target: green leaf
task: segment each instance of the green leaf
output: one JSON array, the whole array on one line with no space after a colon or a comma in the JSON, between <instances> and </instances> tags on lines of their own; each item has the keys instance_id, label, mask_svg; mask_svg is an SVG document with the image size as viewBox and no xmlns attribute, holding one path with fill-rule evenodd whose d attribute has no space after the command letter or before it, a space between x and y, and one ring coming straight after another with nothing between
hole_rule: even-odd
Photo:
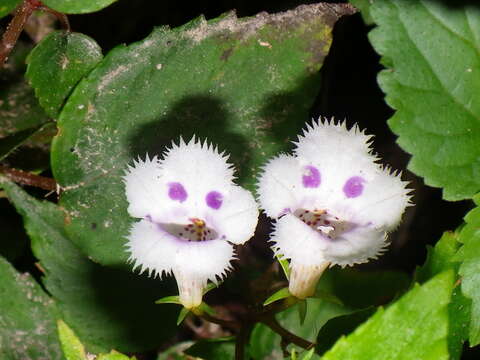
<instances>
[{"instance_id":1,"label":"green leaf","mask_svg":"<svg viewBox=\"0 0 480 360\"><path fill-rule=\"evenodd\" d=\"M291 296L291 295L288 288L288 286L277 291L273 294L266 300L265 301L263 305L266 306L270 304L279 300L284 299Z\"/></svg>"},{"instance_id":2,"label":"green leaf","mask_svg":"<svg viewBox=\"0 0 480 360\"><path fill-rule=\"evenodd\" d=\"M303 355L298 359L301 360L310 360L314 357L315 353L315 349L311 349L307 351L301 354Z\"/></svg>"},{"instance_id":3,"label":"green leaf","mask_svg":"<svg viewBox=\"0 0 480 360\"><path fill-rule=\"evenodd\" d=\"M460 290L459 284L461 280L458 274L460 263L457 257L459 245L457 233L446 232L433 248L429 248L426 263L416 271L416 280L420 282L424 282L432 278L436 275L446 270L453 269L456 274L456 282L453 290L451 302L448 306L449 318L450 326L448 340L449 353L452 359L460 359L464 342L468 339L470 322L471 301L464 296Z\"/></svg>"},{"instance_id":4,"label":"green leaf","mask_svg":"<svg viewBox=\"0 0 480 360\"><path fill-rule=\"evenodd\" d=\"M181 305L178 294L177 296L167 296L155 301L156 304L176 304Z\"/></svg>"},{"instance_id":5,"label":"green leaf","mask_svg":"<svg viewBox=\"0 0 480 360\"><path fill-rule=\"evenodd\" d=\"M34 128L47 122L49 119L39 104L35 97L33 89L26 82L20 74L16 72L8 70L0 70L0 82L2 85L0 88L0 139L23 130Z\"/></svg>"},{"instance_id":6,"label":"green leaf","mask_svg":"<svg viewBox=\"0 0 480 360\"><path fill-rule=\"evenodd\" d=\"M72 32L55 31L44 38L32 51L27 59L28 65L26 75L34 89L37 97L41 105L50 117L56 118L64 102L76 84L94 68L101 60L103 56L100 48L94 40L85 35Z\"/></svg>"},{"instance_id":7,"label":"green leaf","mask_svg":"<svg viewBox=\"0 0 480 360\"><path fill-rule=\"evenodd\" d=\"M96 357L96 360L136 360L136 358L134 357L130 358L130 357L120 353L114 350L107 354L101 354Z\"/></svg>"},{"instance_id":8,"label":"green leaf","mask_svg":"<svg viewBox=\"0 0 480 360\"><path fill-rule=\"evenodd\" d=\"M87 360L87 356L83 345L75 334L68 326L64 321L58 319L57 324L59 337L61 344L63 352L67 360Z\"/></svg>"},{"instance_id":9,"label":"green leaf","mask_svg":"<svg viewBox=\"0 0 480 360\"><path fill-rule=\"evenodd\" d=\"M277 260L281 266L281 267L288 281L290 277L290 268L288 259L284 258L283 259L280 255L276 254L275 256L277 259Z\"/></svg>"},{"instance_id":10,"label":"green leaf","mask_svg":"<svg viewBox=\"0 0 480 360\"><path fill-rule=\"evenodd\" d=\"M405 1L379 0L371 3L370 15L378 26L370 34L370 39L376 51L382 55L382 62L388 68L379 74L378 82L386 95L386 102L397 111L389 121L389 125L398 138L399 145L412 156L408 169L424 178L426 184L443 188L443 197L448 200L458 200L472 197L480 188L480 145L480 104L472 95L480 92L480 58L478 51L480 44L480 9L475 6L460 5L452 7L440 1L429 0L421 1L409 0Z\"/></svg>"},{"instance_id":11,"label":"green leaf","mask_svg":"<svg viewBox=\"0 0 480 360\"><path fill-rule=\"evenodd\" d=\"M55 320L57 312L54 304L32 277L28 274L19 274L7 261L0 257L0 350L2 360L40 360L45 359L58 360L63 359L57 337Z\"/></svg>"},{"instance_id":12,"label":"green leaf","mask_svg":"<svg viewBox=\"0 0 480 360\"><path fill-rule=\"evenodd\" d=\"M336 304L313 298L306 299L307 305L307 315L303 324L301 324L298 314L298 304L276 315L277 319L281 325L291 332L301 337L311 341L316 341L317 333L329 319L352 312L352 310L341 305ZM279 335L263 324L257 324L253 330L250 339L250 354L254 359L275 358L282 358L281 339Z\"/></svg>"},{"instance_id":13,"label":"green leaf","mask_svg":"<svg viewBox=\"0 0 480 360\"><path fill-rule=\"evenodd\" d=\"M339 340L331 350L324 354L323 360L374 359L378 360L387 359L391 360L400 359L429 359L436 360L449 359L447 339L448 333L448 311L447 306L450 301L454 280L453 271L450 270L440 274L422 286L417 285L399 300L385 310L381 309L368 321L362 325L352 334Z\"/></svg>"},{"instance_id":14,"label":"green leaf","mask_svg":"<svg viewBox=\"0 0 480 360\"><path fill-rule=\"evenodd\" d=\"M179 313L176 324L177 326L181 324L185 318L190 312L190 310L186 308L182 307Z\"/></svg>"},{"instance_id":15,"label":"green leaf","mask_svg":"<svg viewBox=\"0 0 480 360\"><path fill-rule=\"evenodd\" d=\"M375 313L375 308L371 307L369 308L352 312L352 313L336 317L329 320L320 330L317 337L317 343L315 350L318 354L322 354L329 350L342 336L345 336L351 333L361 324L366 321L369 317Z\"/></svg>"},{"instance_id":16,"label":"green leaf","mask_svg":"<svg viewBox=\"0 0 480 360\"><path fill-rule=\"evenodd\" d=\"M307 304L306 300L302 300L298 302L298 307L297 305L299 319L300 325L303 325L306 317L307 311Z\"/></svg>"},{"instance_id":17,"label":"green leaf","mask_svg":"<svg viewBox=\"0 0 480 360\"><path fill-rule=\"evenodd\" d=\"M203 359L226 360L230 360L235 358L235 341L232 341L230 337L225 339L217 339L198 341L192 346L186 350L186 354Z\"/></svg>"},{"instance_id":18,"label":"green leaf","mask_svg":"<svg viewBox=\"0 0 480 360\"><path fill-rule=\"evenodd\" d=\"M35 128L30 128L16 133L12 135L8 136L4 138L0 138L0 162L7 157L20 146L24 143L42 128L40 127L33 127Z\"/></svg>"},{"instance_id":19,"label":"green leaf","mask_svg":"<svg viewBox=\"0 0 480 360\"><path fill-rule=\"evenodd\" d=\"M466 224L459 233L459 241L464 244L460 250L457 258L462 261L459 272L462 277L461 288L463 294L472 301L471 310L471 315L469 333L469 340L471 347L480 344L480 205L480 195L477 195L474 199L477 206L466 215L465 220Z\"/></svg>"},{"instance_id":20,"label":"green leaf","mask_svg":"<svg viewBox=\"0 0 480 360\"><path fill-rule=\"evenodd\" d=\"M320 84L318 71L330 47L332 27L337 17L352 10L344 4L319 4L306 6L281 14L260 14L255 17L239 19L231 13L207 23L202 17L177 29L158 28L143 41L126 47L117 47L77 86L65 105L59 118L59 135L55 138L52 149L52 167L56 179L64 189L60 202L69 215L67 232L82 251L103 264L126 264L127 254L123 246L133 219L128 215L123 178L125 169L136 157L161 153L181 136L188 140L194 134L203 139L207 138L231 154L231 161L239 167L239 182L253 190L258 167L269 157L283 150L309 119L309 111ZM91 227L93 222L99 225L94 231Z\"/></svg>"},{"instance_id":21,"label":"green leaf","mask_svg":"<svg viewBox=\"0 0 480 360\"><path fill-rule=\"evenodd\" d=\"M34 255L38 258L45 273L43 280L45 287L57 302L63 318L77 334L89 351L94 352L108 351L113 348L126 352L135 352L153 348L163 339L169 338L175 330L175 319L171 305L158 306L154 304L155 300L172 291L172 282L150 279L119 269L103 267L85 258L69 240L64 230L64 211L53 203L34 199L13 183L4 180L0 183L4 188L9 198L23 217L26 230L31 238Z\"/></svg>"},{"instance_id":22,"label":"green leaf","mask_svg":"<svg viewBox=\"0 0 480 360\"><path fill-rule=\"evenodd\" d=\"M362 309L387 303L408 289L411 282L409 276L404 273L396 271L363 271L353 268L340 269L336 268L332 268L325 272L320 279L316 294L324 293L332 295L323 299L335 302L339 301L346 306L352 309Z\"/></svg>"},{"instance_id":23,"label":"green leaf","mask_svg":"<svg viewBox=\"0 0 480 360\"><path fill-rule=\"evenodd\" d=\"M360 10L360 13L366 25L372 25L374 22L370 15L370 8L372 1L370 0L349 0L350 3Z\"/></svg>"},{"instance_id":24,"label":"green leaf","mask_svg":"<svg viewBox=\"0 0 480 360\"><path fill-rule=\"evenodd\" d=\"M93 12L100 10L108 6L117 0L80 0L82 1L74 0L43 0L42 2L47 6L53 9L63 13L70 14L81 14Z\"/></svg>"},{"instance_id":25,"label":"green leaf","mask_svg":"<svg viewBox=\"0 0 480 360\"><path fill-rule=\"evenodd\" d=\"M0 18L1 18L7 15L12 12L21 1L22 0L2 0L2 2L0 5Z\"/></svg>"}]
</instances>

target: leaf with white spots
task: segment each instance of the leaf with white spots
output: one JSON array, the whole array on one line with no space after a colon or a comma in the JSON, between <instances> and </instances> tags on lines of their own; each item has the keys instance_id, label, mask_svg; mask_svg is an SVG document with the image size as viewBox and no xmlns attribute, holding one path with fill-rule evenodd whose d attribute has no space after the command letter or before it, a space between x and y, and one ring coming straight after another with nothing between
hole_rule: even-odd
<instances>
[{"instance_id":1,"label":"leaf with white spots","mask_svg":"<svg viewBox=\"0 0 480 360\"><path fill-rule=\"evenodd\" d=\"M0 178L0 184L4 189L9 199L23 217L25 227L32 241L32 250L44 271L43 284L56 302L61 316L75 332L88 350L94 352L109 351L113 348L125 352L134 352L152 349L175 331L173 305L155 305L155 300L173 292L171 282L164 282L139 276L128 270L103 267L85 258L70 241L64 230L64 221L62 209L50 202L37 200L29 195L19 187L7 180ZM0 304L3 299L10 305L17 299L9 296L5 297L0 295Z\"/></svg>"},{"instance_id":2,"label":"leaf with white spots","mask_svg":"<svg viewBox=\"0 0 480 360\"><path fill-rule=\"evenodd\" d=\"M53 360L62 360L63 358L57 337L56 326L56 319L57 313L54 303L29 274L19 274L4 258L0 257L0 352L2 360L42 360L46 359Z\"/></svg>"},{"instance_id":3,"label":"leaf with white spots","mask_svg":"<svg viewBox=\"0 0 480 360\"><path fill-rule=\"evenodd\" d=\"M208 22L202 17L176 29L158 28L144 40L126 47L117 47L77 86L65 105L59 118L59 133L52 148L52 166L55 177L64 189L60 202L67 212L67 232L83 252L104 264L125 264L127 256L123 246L132 221L128 215L123 178L126 167L136 158L163 154L166 146L181 136L188 140L195 134L202 139L206 138L231 154L230 162L239 170L239 184L253 190L257 170L266 158L284 149L309 118L309 111L320 85L319 70L331 44L333 25L340 15L353 13L353 8L344 4L315 4L276 14L262 13L254 17L239 19L232 13ZM190 163L181 163L186 168Z\"/></svg>"}]
</instances>

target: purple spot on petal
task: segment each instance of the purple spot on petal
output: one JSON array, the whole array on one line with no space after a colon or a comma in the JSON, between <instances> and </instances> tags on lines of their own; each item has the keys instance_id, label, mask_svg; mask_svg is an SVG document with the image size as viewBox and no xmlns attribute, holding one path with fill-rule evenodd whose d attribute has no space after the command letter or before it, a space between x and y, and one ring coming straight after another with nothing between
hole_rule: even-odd
<instances>
[{"instance_id":1,"label":"purple spot on petal","mask_svg":"<svg viewBox=\"0 0 480 360\"><path fill-rule=\"evenodd\" d=\"M316 188L320 185L321 181L321 178L319 170L315 167L310 165L305 167L304 174L302 177L303 186L306 188Z\"/></svg>"},{"instance_id":2,"label":"purple spot on petal","mask_svg":"<svg viewBox=\"0 0 480 360\"><path fill-rule=\"evenodd\" d=\"M207 205L211 208L216 210L220 208L222 204L223 200L223 195L220 193L216 191L210 191L206 196L205 200Z\"/></svg>"},{"instance_id":3,"label":"purple spot on petal","mask_svg":"<svg viewBox=\"0 0 480 360\"><path fill-rule=\"evenodd\" d=\"M346 182L343 188L343 191L345 195L349 198L353 198L357 197L361 195L364 187L363 184L366 181L361 177L356 176L349 178Z\"/></svg>"},{"instance_id":4,"label":"purple spot on petal","mask_svg":"<svg viewBox=\"0 0 480 360\"><path fill-rule=\"evenodd\" d=\"M175 182L173 182L168 184L169 189L168 191L168 195L172 200L176 200L180 202L184 202L187 199L188 195L185 189L181 183Z\"/></svg>"}]
</instances>

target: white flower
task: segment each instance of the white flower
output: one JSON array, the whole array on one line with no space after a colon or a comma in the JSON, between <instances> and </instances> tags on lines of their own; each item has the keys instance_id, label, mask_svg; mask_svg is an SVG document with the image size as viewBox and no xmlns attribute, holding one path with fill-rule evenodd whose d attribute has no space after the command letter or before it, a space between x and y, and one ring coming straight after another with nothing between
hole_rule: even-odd
<instances>
[{"instance_id":1,"label":"white flower","mask_svg":"<svg viewBox=\"0 0 480 360\"><path fill-rule=\"evenodd\" d=\"M388 245L387 234L397 226L405 209L409 204L411 190L406 188L407 183L401 180L399 175L380 165L370 146L371 136L366 135L355 126L348 131L345 124L323 121L308 126L295 144L294 155L280 155L270 160L264 167L258 183L259 202L268 216L276 220L275 229L271 237L275 253L290 260L291 272L289 290L294 295L303 298L313 295L318 279L325 268L337 264L342 267L365 262L380 255Z\"/></svg>"},{"instance_id":2,"label":"white flower","mask_svg":"<svg viewBox=\"0 0 480 360\"><path fill-rule=\"evenodd\" d=\"M204 289L208 280L215 282L224 277L230 268L230 262L234 257L233 244L243 244L252 237L258 220L258 207L251 193L233 183L234 176L232 166L227 162L228 157L207 143L202 144L193 138L187 144L181 139L179 145L174 145L164 153L163 159L156 158L134 161L134 165L129 167L124 179L126 187L126 196L129 203L128 211L130 215L141 220L133 224L128 240L127 247L130 254L130 260L143 271L148 270L150 275L174 274L179 288L180 302L188 309L198 307L201 303Z\"/></svg>"}]
</instances>

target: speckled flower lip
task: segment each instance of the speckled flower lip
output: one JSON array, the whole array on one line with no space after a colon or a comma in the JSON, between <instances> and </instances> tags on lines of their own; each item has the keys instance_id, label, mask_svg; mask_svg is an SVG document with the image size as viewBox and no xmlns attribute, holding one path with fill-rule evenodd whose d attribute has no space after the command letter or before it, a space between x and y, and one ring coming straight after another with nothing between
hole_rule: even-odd
<instances>
[{"instance_id":1,"label":"speckled flower lip","mask_svg":"<svg viewBox=\"0 0 480 360\"><path fill-rule=\"evenodd\" d=\"M397 226L405 209L410 203L410 190L398 175L377 163L379 159L373 154L370 146L371 136L366 135L355 126L348 130L346 125L327 120L315 122L308 127L295 143L294 155L281 154L267 162L258 181L258 198L267 215L276 220L275 229L271 237L276 255L289 259L292 273L289 290L292 294L302 299L312 295L319 277L326 267L336 265L344 266L366 262L382 253L387 245L387 234Z\"/></svg>"}]
</instances>

